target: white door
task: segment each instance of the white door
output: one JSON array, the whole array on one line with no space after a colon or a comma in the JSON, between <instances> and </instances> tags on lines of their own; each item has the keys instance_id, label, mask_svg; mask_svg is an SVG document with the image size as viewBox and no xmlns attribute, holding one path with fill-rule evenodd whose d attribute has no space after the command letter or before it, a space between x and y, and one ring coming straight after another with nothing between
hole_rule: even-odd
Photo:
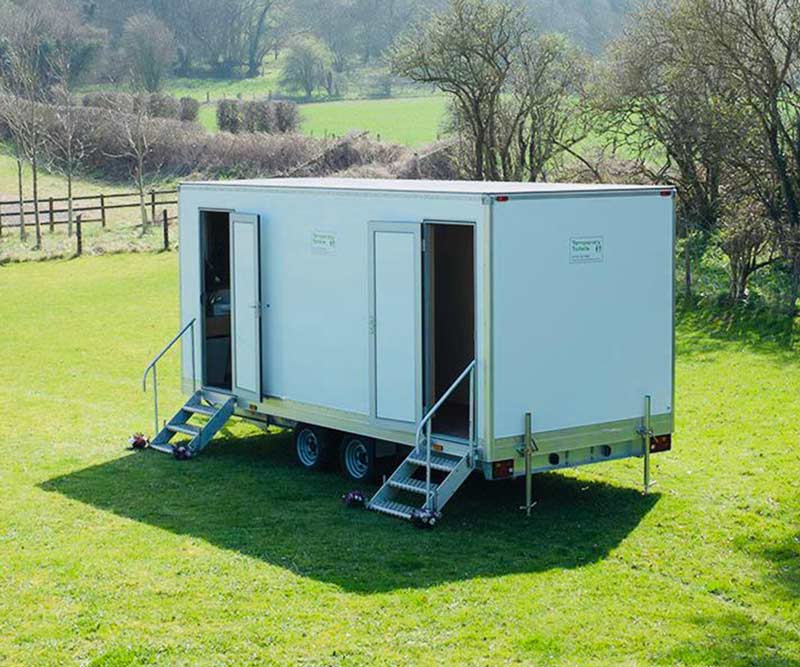
<instances>
[{"instance_id":1,"label":"white door","mask_svg":"<svg viewBox=\"0 0 800 667\"><path fill-rule=\"evenodd\" d=\"M370 306L372 415L375 419L415 424L421 416L422 359L421 304L421 225L414 223L376 223L370 223L370 246L371 280Z\"/></svg>"},{"instance_id":2,"label":"white door","mask_svg":"<svg viewBox=\"0 0 800 667\"><path fill-rule=\"evenodd\" d=\"M252 401L260 401L261 397L260 275L259 268L259 217L252 214L232 213L231 220L232 296L233 390L236 395Z\"/></svg>"}]
</instances>

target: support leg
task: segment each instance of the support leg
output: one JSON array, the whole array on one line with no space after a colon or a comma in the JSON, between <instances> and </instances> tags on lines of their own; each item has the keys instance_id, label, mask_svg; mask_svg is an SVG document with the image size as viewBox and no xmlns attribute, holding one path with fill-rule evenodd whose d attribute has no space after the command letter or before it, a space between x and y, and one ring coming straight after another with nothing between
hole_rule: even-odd
<instances>
[{"instance_id":1,"label":"support leg","mask_svg":"<svg viewBox=\"0 0 800 667\"><path fill-rule=\"evenodd\" d=\"M644 461L643 472L643 491L646 496L653 484L651 480L650 449L650 444L653 433L651 421L651 398L648 394L645 398L643 426L641 430L643 445L643 457Z\"/></svg>"},{"instance_id":2,"label":"support leg","mask_svg":"<svg viewBox=\"0 0 800 667\"><path fill-rule=\"evenodd\" d=\"M526 510L526 515L530 517L532 508L536 505L532 498L532 455L534 450L532 432L532 413L525 413L525 420L524 449L525 471L525 505L519 509Z\"/></svg>"}]
</instances>

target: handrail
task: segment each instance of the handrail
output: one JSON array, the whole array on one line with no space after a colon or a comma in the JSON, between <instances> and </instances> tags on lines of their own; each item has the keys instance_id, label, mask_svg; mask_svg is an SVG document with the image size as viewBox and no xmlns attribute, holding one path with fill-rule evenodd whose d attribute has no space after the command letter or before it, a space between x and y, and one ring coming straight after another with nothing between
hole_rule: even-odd
<instances>
[{"instance_id":1,"label":"handrail","mask_svg":"<svg viewBox=\"0 0 800 667\"><path fill-rule=\"evenodd\" d=\"M427 444L426 451L426 506L430 509L436 509L431 506L431 494L430 490L431 484L431 420L441 406L460 385L466 377L470 376L469 432L469 440L474 462L475 445L474 430L474 370L478 360L473 360L453 382L447 390L422 419L417 426L415 434L415 449L419 444L419 439L423 428L425 428Z\"/></svg>"},{"instance_id":2,"label":"handrail","mask_svg":"<svg viewBox=\"0 0 800 667\"><path fill-rule=\"evenodd\" d=\"M143 374L142 381L143 390L146 394L147 388L147 377L152 369L153 381L154 407L154 429L153 438L157 435L159 430L158 423L158 399L157 376L157 363L175 344L179 340L183 337L186 332L191 329L192 333L191 338L191 356L192 374L193 392L196 392L196 371L195 348L195 330L196 318L192 318L164 347L150 362L147 366Z\"/></svg>"}]
</instances>

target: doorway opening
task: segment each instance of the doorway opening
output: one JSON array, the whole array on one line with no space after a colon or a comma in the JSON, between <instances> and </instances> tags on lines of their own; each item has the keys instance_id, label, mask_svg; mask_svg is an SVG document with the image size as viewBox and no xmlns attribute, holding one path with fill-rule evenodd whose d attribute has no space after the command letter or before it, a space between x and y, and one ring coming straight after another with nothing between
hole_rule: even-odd
<instances>
[{"instance_id":1,"label":"doorway opening","mask_svg":"<svg viewBox=\"0 0 800 667\"><path fill-rule=\"evenodd\" d=\"M475 357L475 271L474 226L469 224L427 223L425 227L424 287L425 291L425 349L424 380L425 410L430 409L446 392L454 381ZM433 421L432 430L438 435L467 439L469 431L469 382L466 378L439 409Z\"/></svg>"},{"instance_id":2,"label":"doorway opening","mask_svg":"<svg viewBox=\"0 0 800 667\"><path fill-rule=\"evenodd\" d=\"M208 387L231 391L232 387L231 303L231 291L230 218L228 212L202 211L201 216L201 249L203 261L203 384Z\"/></svg>"}]
</instances>

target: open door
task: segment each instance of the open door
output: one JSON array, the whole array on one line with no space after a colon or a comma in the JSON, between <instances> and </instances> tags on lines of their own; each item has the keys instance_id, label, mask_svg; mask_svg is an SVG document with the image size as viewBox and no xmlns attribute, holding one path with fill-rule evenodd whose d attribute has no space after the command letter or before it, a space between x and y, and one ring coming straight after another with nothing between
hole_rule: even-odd
<instances>
[{"instance_id":1,"label":"open door","mask_svg":"<svg viewBox=\"0 0 800 667\"><path fill-rule=\"evenodd\" d=\"M421 225L413 223L376 223L370 223L370 276L371 390L372 414L375 419L414 424L421 418L422 390L422 342L421 271Z\"/></svg>"},{"instance_id":2,"label":"open door","mask_svg":"<svg viewBox=\"0 0 800 667\"><path fill-rule=\"evenodd\" d=\"M256 402L261 400L261 346L260 323L261 310L260 295L260 270L259 219L257 215L238 213L232 213L230 217L231 232L232 283L231 298L233 355L233 390L238 396Z\"/></svg>"}]
</instances>

